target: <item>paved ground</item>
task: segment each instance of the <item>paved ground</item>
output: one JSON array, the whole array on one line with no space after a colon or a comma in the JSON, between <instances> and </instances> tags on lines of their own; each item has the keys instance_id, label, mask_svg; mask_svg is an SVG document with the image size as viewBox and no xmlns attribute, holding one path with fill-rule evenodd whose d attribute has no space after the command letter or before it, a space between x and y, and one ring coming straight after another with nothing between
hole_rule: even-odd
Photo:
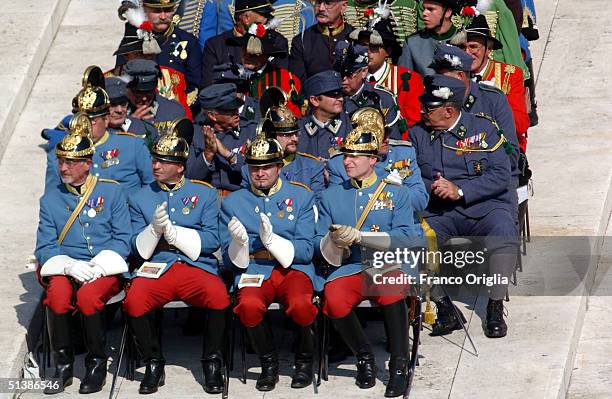
<instances>
[{"instance_id":1,"label":"paved ground","mask_svg":"<svg viewBox=\"0 0 612 399\"><path fill-rule=\"evenodd\" d=\"M611 204L609 196L611 172L610 97L607 55L610 51L610 27L602 23L612 16L604 0L584 0L578 8L572 0L537 0L541 39L533 45L538 84L540 126L530 130L529 157L534 173L535 196L529 201L533 235L579 237L565 241L558 239L535 240L529 247L524 272L519 275L519 286L511 289L511 300L508 305L509 336L502 340L485 339L481 326L486 304L481 297L457 303L469 318L469 328L480 353L475 357L463 333L456 332L448 338L432 338L424 331L413 393L414 398L565 398L567 390L571 399L612 397L609 373L607 320L608 296L590 297L587 313L584 278L591 277L601 253L610 254L600 238L607 230ZM0 93L0 104L14 104L19 95L28 99L6 146L0 165L0 178L10 190L4 190L1 202L4 213L0 230L0 268L4 278L0 280L0 300L6 305L0 309L0 376L15 375L24 352L24 335L40 291L32 275L22 267L34 247L38 198L42 192L44 157L39 136L40 128L55 124L69 110L72 96L78 91L81 73L87 65L113 66L112 53L123 31L115 15L115 1L71 0L48 54L43 45L30 59L39 58L42 69L26 58L13 71L17 77L33 69L31 94L22 88ZM171 313L166 317L164 343L168 359L168 384L156 397L188 397L202 393L198 360L200 340L180 336L181 313L176 321ZM276 330L285 366L278 389L264 396L253 389L257 370L254 356L248 355L249 381L245 386L232 377L229 396L313 397L311 388L299 391L288 389L291 336L280 321ZM387 376L383 371L375 389L362 391L352 384L352 361L332 366L330 380L320 387L319 398L339 396L381 397ZM384 335L380 322L369 322L368 331L376 347L379 366L385 368ZM55 15L51 11L63 5L63 1L26 2L35 15ZM118 393L121 398L136 397L138 382L119 381ZM597 280L600 288L605 287L609 257L604 257ZM110 332L111 356L114 360L120 325L114 325ZM12 61L19 58L20 46L2 44ZM19 10L10 16L17 21L34 21L34 17ZM50 35L27 31L37 46ZM77 387L70 387L64 396L76 395ZM22 25L38 29L43 24ZM93 397L109 396L107 391ZM14 107L8 116L16 117Z\"/></svg>"}]
</instances>

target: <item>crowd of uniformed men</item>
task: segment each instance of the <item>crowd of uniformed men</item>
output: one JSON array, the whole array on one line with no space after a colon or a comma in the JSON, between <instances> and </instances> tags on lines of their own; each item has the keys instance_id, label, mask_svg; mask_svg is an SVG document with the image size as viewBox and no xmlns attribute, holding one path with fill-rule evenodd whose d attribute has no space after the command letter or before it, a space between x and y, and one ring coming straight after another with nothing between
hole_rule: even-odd
<instances>
[{"instance_id":1,"label":"crowd of uniformed men","mask_svg":"<svg viewBox=\"0 0 612 399\"><path fill-rule=\"evenodd\" d=\"M178 27L176 0L123 1L118 13L125 22L125 33L116 51L116 67L106 73L94 66L87 68L70 114L55 128L42 131L49 141L45 192L41 199L36 250L55 371L63 386L45 391L56 394L72 383L74 355L69 319L78 310L87 353L79 393L100 392L107 375L104 305L124 289L123 309L140 356L146 366L139 393L154 393L165 383L164 359L154 313L169 302L179 300L208 312L201 357L206 393L222 392L229 308L239 319L262 366L256 389L269 392L278 381L279 360L265 312L276 301L297 326L292 388L304 388L313 382L314 320L322 311L357 359L356 383L361 389L375 386L377 370L373 352L354 308L367 298L378 304L386 325L390 374L386 397L403 396L408 384L408 293L364 288L363 251L390 249L394 244L435 232L439 244L456 235L485 236L490 274L508 277L515 268L517 252L517 187L525 178L526 132L534 122L528 68L519 50L524 37L504 1L430 0L366 4L335 0L314 0L314 24L288 39L276 31L289 17L278 18L269 0L234 0L232 28L206 40L202 48L198 38ZM494 339L507 335L502 306L508 285L501 283L490 288L484 334ZM460 316L449 298L432 288L438 315L431 334L444 335L460 328ZM526 27L533 31L533 13L525 8ZM194 17L187 0L183 18ZM312 302L317 291L322 301Z\"/></svg>"}]
</instances>

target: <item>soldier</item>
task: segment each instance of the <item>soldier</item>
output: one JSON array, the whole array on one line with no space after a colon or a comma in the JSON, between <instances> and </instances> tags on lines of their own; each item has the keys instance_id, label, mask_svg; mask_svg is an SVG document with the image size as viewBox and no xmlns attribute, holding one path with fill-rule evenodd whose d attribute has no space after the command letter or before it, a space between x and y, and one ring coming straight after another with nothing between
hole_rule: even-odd
<instances>
[{"instance_id":1,"label":"soldier","mask_svg":"<svg viewBox=\"0 0 612 399\"><path fill-rule=\"evenodd\" d=\"M363 248L389 249L390 245L381 245L381 241L407 240L420 234L413 222L414 210L411 205L409 190L403 186L399 177L390 179L377 175L375 168L379 151L379 131L384 129L384 125L379 123L374 125L362 125L353 129L342 143L341 150L344 154L344 166L350 179L339 185L332 186L323 192L319 204L319 216L317 224L315 246L331 266L324 287L325 301L323 310L357 359L356 385L362 389L372 388L376 382L377 368L372 349L353 308L366 298L376 301L380 306L387 329L387 336L391 356L389 364L390 378L385 391L386 398L404 395L408 382L408 311L403 293L399 290L388 290L364 289L367 271L362 272ZM366 232L378 232L375 237Z\"/></svg>"},{"instance_id":2,"label":"soldier","mask_svg":"<svg viewBox=\"0 0 612 399\"><path fill-rule=\"evenodd\" d=\"M365 79L370 83L386 89L395 95L402 115L409 127L419 122L421 117L419 97L423 91L423 84L419 74L404 67L396 65L402 50L394 29L395 22L391 18L389 8L383 7L372 10L364 27L354 31L349 35L350 39L368 48L368 74ZM407 132L407 128L401 129Z\"/></svg>"},{"instance_id":3,"label":"soldier","mask_svg":"<svg viewBox=\"0 0 612 399\"><path fill-rule=\"evenodd\" d=\"M315 215L313 196L309 189L300 183L289 182L280 176L283 165L283 149L276 140L260 135L256 140L248 144L245 154L252 186L234 192L222 201L219 226L224 264L235 271L234 287L238 287L237 302L234 310L245 327L253 348L259 357L262 370L255 387L261 391L272 391L278 381L278 356L270 329L264 318L268 306L274 302L282 302L285 312L298 326L294 371L291 384L292 388L302 388L310 385L313 379L313 364L314 338L311 326L317 314L317 309L312 302L315 274L312 262Z\"/></svg>"},{"instance_id":4,"label":"soldier","mask_svg":"<svg viewBox=\"0 0 612 399\"><path fill-rule=\"evenodd\" d=\"M473 59L471 66L471 70L474 79L495 87L503 92L506 96L511 109L520 148L525 152L527 140L526 134L530 124L529 116L526 109L526 102L524 82L524 76L522 70L514 65L504 63L491 59L490 55L493 50L501 47L501 42L491 35L486 19L483 15L474 18L472 22L466 29L467 40L459 46L468 53Z\"/></svg>"},{"instance_id":5,"label":"soldier","mask_svg":"<svg viewBox=\"0 0 612 399\"><path fill-rule=\"evenodd\" d=\"M74 346L71 341L70 320L74 311L81 312L83 330L87 352L85 359L85 372L78 393L87 394L100 391L105 383L107 368L107 356L105 352L105 318L103 312L105 303L121 290L121 282L117 275L127 271L128 267L125 260L129 253L129 239L131 232L127 202L119 186L112 180L100 179L89 173L93 163L92 158L96 149L90 136L92 128L88 117L82 114L76 114L70 124L70 133L57 145L55 149L62 182L49 186L40 201L40 213L35 254L40 266L39 272L45 284L46 295L44 301L51 348L55 362L55 370L52 378L59 379L59 387L45 389L45 393L49 394L62 392L73 381Z\"/></svg>"},{"instance_id":6,"label":"soldier","mask_svg":"<svg viewBox=\"0 0 612 399\"><path fill-rule=\"evenodd\" d=\"M196 37L177 27L174 21L175 14L179 0L143 0L142 5L144 9L144 18L140 17L141 21L135 25L139 28L148 32L142 32L141 36L151 32L158 43L161 51L154 59L160 65L174 68L185 76L187 97L196 98L198 89L202 86L202 52ZM118 13L122 18L127 11L135 6L129 1L123 1ZM117 66L125 63L122 57L117 57ZM150 22L142 27L141 23L145 21Z\"/></svg>"},{"instance_id":7,"label":"soldier","mask_svg":"<svg viewBox=\"0 0 612 399\"><path fill-rule=\"evenodd\" d=\"M300 139L300 132L297 119L286 106L280 104L271 107L266 113L267 117L262 124L261 130L266 135L277 140L283 149L283 167L281 171L281 175L285 180L300 183L306 186L314 192L316 198L325 187L324 176L324 165L322 161L313 155L297 151ZM242 187L248 188L251 183L249 172L248 165L243 165L242 170Z\"/></svg>"},{"instance_id":8,"label":"soldier","mask_svg":"<svg viewBox=\"0 0 612 399\"><path fill-rule=\"evenodd\" d=\"M303 32L294 36L292 40L289 62L289 70L301 80L305 80L316 73L332 69L336 54L336 43L345 40L348 35L354 28L344 20L343 14L347 7L347 0L316 0L313 2L317 24L310 27Z\"/></svg>"},{"instance_id":9,"label":"soldier","mask_svg":"<svg viewBox=\"0 0 612 399\"><path fill-rule=\"evenodd\" d=\"M160 77L160 70L155 61L139 59L135 59L128 62L122 71L129 76L131 80L126 84L128 89L127 94L130 104L129 117L132 119L140 119L146 122L153 123L158 130L164 130L174 120L185 116L185 112L183 108L179 103L167 99L155 91ZM150 141L155 138L149 138Z\"/></svg>"},{"instance_id":10,"label":"soldier","mask_svg":"<svg viewBox=\"0 0 612 399\"><path fill-rule=\"evenodd\" d=\"M298 149L322 159L329 159L330 155L335 152L336 148L341 142L350 129L350 120L343 110L344 98L342 92L342 84L339 72L328 70L313 75L304 82L303 93L310 106L310 113L298 121L300 128L300 138Z\"/></svg>"},{"instance_id":11,"label":"soldier","mask_svg":"<svg viewBox=\"0 0 612 399\"><path fill-rule=\"evenodd\" d=\"M513 176L519 176L518 161L519 148L512 111L504 94L496 88L482 82L477 83L471 80L471 73L472 57L457 47L447 44L439 44L431 66L437 73L456 78L463 81L466 86L465 101L462 110L475 115L483 113L489 116L496 122L508 141L512 143L511 171Z\"/></svg>"},{"instance_id":12,"label":"soldier","mask_svg":"<svg viewBox=\"0 0 612 399\"><path fill-rule=\"evenodd\" d=\"M201 92L199 97L204 117L199 134L195 133L192 147L187 164L187 171L186 176L209 182L218 190L220 195L224 196L240 188L241 178L241 168L244 162L243 147L247 140L253 138L255 133L255 126L251 123L240 127L239 108L245 103L237 97L236 86L232 83L210 85Z\"/></svg>"},{"instance_id":13,"label":"soldier","mask_svg":"<svg viewBox=\"0 0 612 399\"><path fill-rule=\"evenodd\" d=\"M391 129L390 138L395 139L402 139L408 128L399 111L395 96L390 92L377 85L367 84L365 78L368 72L368 49L362 45L345 42L337 43L337 59L334 67L340 74L342 78L342 89L344 96L344 112L349 116L358 109L368 106L372 106L381 110L385 116L385 128Z\"/></svg>"},{"instance_id":14,"label":"soldier","mask_svg":"<svg viewBox=\"0 0 612 399\"><path fill-rule=\"evenodd\" d=\"M204 87L213 83L212 75L214 66L226 63L239 63L241 59L241 52L239 47L227 47L226 40L231 38L244 36L248 31L252 24L260 24L270 26L273 19L272 15L274 9L268 0L236 0L234 6L234 27L218 35L208 39L204 47L203 58L203 73ZM288 53L288 41L284 36L272 30L272 33L274 46ZM287 58L277 58L272 62L276 66L286 69L288 65Z\"/></svg>"},{"instance_id":15,"label":"soldier","mask_svg":"<svg viewBox=\"0 0 612 399\"><path fill-rule=\"evenodd\" d=\"M302 116L303 99L300 94L300 80L286 69L275 65L270 62L271 57L284 59L287 55L287 50L276 46L274 37L276 33L266 28L261 24L253 24L247 33L240 37L233 37L226 40L228 47L241 47L241 63L246 70L249 80L249 94L254 97L261 97L269 87L275 86L283 90L289 101L287 105L297 117Z\"/></svg>"},{"instance_id":16,"label":"soldier","mask_svg":"<svg viewBox=\"0 0 612 399\"><path fill-rule=\"evenodd\" d=\"M174 300L181 300L192 306L208 309L208 322L204 338L202 360L205 392L213 394L221 393L223 388L223 341L225 334L225 310L229 305L229 298L224 283L218 275L218 260L213 254L219 247L217 195L208 183L185 179L184 173L189 151L188 143L182 137L193 135L193 125L187 118L175 122L168 133L159 137L151 151L153 158L152 165L156 181L129 197L130 210L134 235L131 240L133 252L146 261L133 275L123 306L128 316L128 322L146 364L145 374L139 388L141 394L152 394L165 383L164 360L159 336L155 324L153 311Z\"/></svg>"},{"instance_id":17,"label":"soldier","mask_svg":"<svg viewBox=\"0 0 612 399\"><path fill-rule=\"evenodd\" d=\"M415 212L421 212L427 205L429 196L421 178L421 174L416 159L416 152L409 141L393 140L389 139L389 129L382 129L377 131L381 135L377 138L379 143L378 161L375 166L375 172L380 176L386 176L392 173L399 175L404 185L410 189L410 200ZM329 185L339 185L350 179L344 167L344 154L341 150L328 161ZM384 124L384 120L380 111L370 107L364 107L352 115L352 126L359 124L361 120L373 119L379 124ZM415 223L418 223L418 217L415 217Z\"/></svg>"},{"instance_id":18,"label":"soldier","mask_svg":"<svg viewBox=\"0 0 612 399\"><path fill-rule=\"evenodd\" d=\"M95 152L92 157L93 164L89 171L97 177L115 180L120 184L126 195L152 182L153 178L150 163L150 156L144 141L133 134L124 132L112 133L108 132L110 102L104 87L104 78L100 68L93 66L86 69L83 80L84 86L73 100L73 112L82 112L89 117L92 126L91 137L95 145ZM48 151L45 190L58 184L60 180L60 176L54 151Z\"/></svg>"},{"instance_id":19,"label":"soldier","mask_svg":"<svg viewBox=\"0 0 612 399\"><path fill-rule=\"evenodd\" d=\"M354 26L363 26L371 15L369 9L376 6L380 6L380 4L385 4L389 11L394 17L398 42L403 43L407 37L415 33L417 29L422 28L423 22L419 15L422 14L422 5L420 0L392 0L385 2L378 2L375 0L348 0L347 12L345 14L347 21Z\"/></svg>"},{"instance_id":20,"label":"soldier","mask_svg":"<svg viewBox=\"0 0 612 399\"><path fill-rule=\"evenodd\" d=\"M402 49L402 54L399 60L398 64L423 76L434 74L434 72L429 66L433 58L434 50L437 44L441 42L446 42L454 36L457 30L451 21L452 14L459 12L458 0L422 0L424 9L423 16L424 29L407 38Z\"/></svg>"},{"instance_id":21,"label":"soldier","mask_svg":"<svg viewBox=\"0 0 612 399\"><path fill-rule=\"evenodd\" d=\"M411 134L416 150L422 177L431 196L427 209L421 214L435 231L440 243L455 235L482 236L489 256L489 275L498 277L498 282L489 288L489 299L484 330L487 337L494 338L504 337L508 331L503 315L503 300L507 291L507 280L515 268L518 244L517 231L513 216L516 194L510 172L510 158L504 151L505 138L490 120L460 111L465 97L465 84L457 79L441 75L435 75L425 82L426 91L421 99L424 111L423 122L412 129ZM432 335L444 335L462 327L455 315L451 298L436 293L436 287L432 291L438 310L438 318L433 326Z\"/></svg>"},{"instance_id":22,"label":"soldier","mask_svg":"<svg viewBox=\"0 0 612 399\"><path fill-rule=\"evenodd\" d=\"M131 119L127 117L129 101L127 97L127 85L123 79L116 77L107 77L105 80L105 89L109 98L109 125L108 129L111 134L114 133L126 132L131 133L143 138L149 137L156 138L158 134L156 127L151 123L143 121L139 119Z\"/></svg>"},{"instance_id":23,"label":"soldier","mask_svg":"<svg viewBox=\"0 0 612 399\"><path fill-rule=\"evenodd\" d=\"M258 97L253 97L249 95L249 83L246 70L241 64L233 63L227 63L219 65L214 65L212 74L213 84L232 83L236 85L237 89L237 96L244 101L244 105L239 109L241 126L245 124L259 122L261 115Z\"/></svg>"}]
</instances>

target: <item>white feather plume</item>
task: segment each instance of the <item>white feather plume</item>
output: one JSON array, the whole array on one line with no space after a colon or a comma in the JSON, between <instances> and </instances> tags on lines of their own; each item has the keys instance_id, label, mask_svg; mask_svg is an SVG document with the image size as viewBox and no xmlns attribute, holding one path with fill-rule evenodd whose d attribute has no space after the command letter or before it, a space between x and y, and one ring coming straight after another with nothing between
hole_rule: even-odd
<instances>
[{"instance_id":1,"label":"white feather plume","mask_svg":"<svg viewBox=\"0 0 612 399\"><path fill-rule=\"evenodd\" d=\"M146 16L142 7L136 8L130 8L123 13L124 18L126 18L128 22L136 28L139 29L142 23L147 20Z\"/></svg>"},{"instance_id":2,"label":"white feather plume","mask_svg":"<svg viewBox=\"0 0 612 399\"><path fill-rule=\"evenodd\" d=\"M492 0L478 0L476 7L476 8L480 13L484 13L489 10L492 4Z\"/></svg>"},{"instance_id":3,"label":"white feather plume","mask_svg":"<svg viewBox=\"0 0 612 399\"><path fill-rule=\"evenodd\" d=\"M453 94L449 87L440 87L439 89L435 90L432 91L432 95L436 97L441 99L448 100L452 95Z\"/></svg>"}]
</instances>

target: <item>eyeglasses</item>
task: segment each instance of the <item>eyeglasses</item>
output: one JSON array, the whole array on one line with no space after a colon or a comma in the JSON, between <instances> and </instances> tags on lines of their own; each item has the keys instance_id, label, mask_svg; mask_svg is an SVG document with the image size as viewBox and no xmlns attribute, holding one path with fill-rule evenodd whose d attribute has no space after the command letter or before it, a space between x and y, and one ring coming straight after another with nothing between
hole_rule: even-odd
<instances>
[{"instance_id":1,"label":"eyeglasses","mask_svg":"<svg viewBox=\"0 0 612 399\"><path fill-rule=\"evenodd\" d=\"M422 111L425 114L430 114L434 112L434 111L443 107L443 105L430 106L424 105L423 104Z\"/></svg>"},{"instance_id":2,"label":"eyeglasses","mask_svg":"<svg viewBox=\"0 0 612 399\"><path fill-rule=\"evenodd\" d=\"M343 97L343 93L339 91L335 91L335 92L322 93L320 96L328 97L329 98L338 99Z\"/></svg>"},{"instance_id":3,"label":"eyeglasses","mask_svg":"<svg viewBox=\"0 0 612 399\"><path fill-rule=\"evenodd\" d=\"M463 44L458 46L461 50L465 51L476 52L487 48L483 45L479 43L471 43L469 44Z\"/></svg>"},{"instance_id":4,"label":"eyeglasses","mask_svg":"<svg viewBox=\"0 0 612 399\"><path fill-rule=\"evenodd\" d=\"M327 8L332 8L341 3L342 3L342 1L334 0L314 0L310 3L312 3L314 7L315 7L323 5Z\"/></svg>"},{"instance_id":5,"label":"eyeglasses","mask_svg":"<svg viewBox=\"0 0 612 399\"><path fill-rule=\"evenodd\" d=\"M62 158L58 158L58 165L61 166L65 166L69 168L72 168L80 164L86 160L72 159Z\"/></svg>"},{"instance_id":6,"label":"eyeglasses","mask_svg":"<svg viewBox=\"0 0 612 399\"><path fill-rule=\"evenodd\" d=\"M299 137L300 134L299 131L293 131L295 132L277 133L276 134L277 136L289 138L294 136Z\"/></svg>"}]
</instances>

